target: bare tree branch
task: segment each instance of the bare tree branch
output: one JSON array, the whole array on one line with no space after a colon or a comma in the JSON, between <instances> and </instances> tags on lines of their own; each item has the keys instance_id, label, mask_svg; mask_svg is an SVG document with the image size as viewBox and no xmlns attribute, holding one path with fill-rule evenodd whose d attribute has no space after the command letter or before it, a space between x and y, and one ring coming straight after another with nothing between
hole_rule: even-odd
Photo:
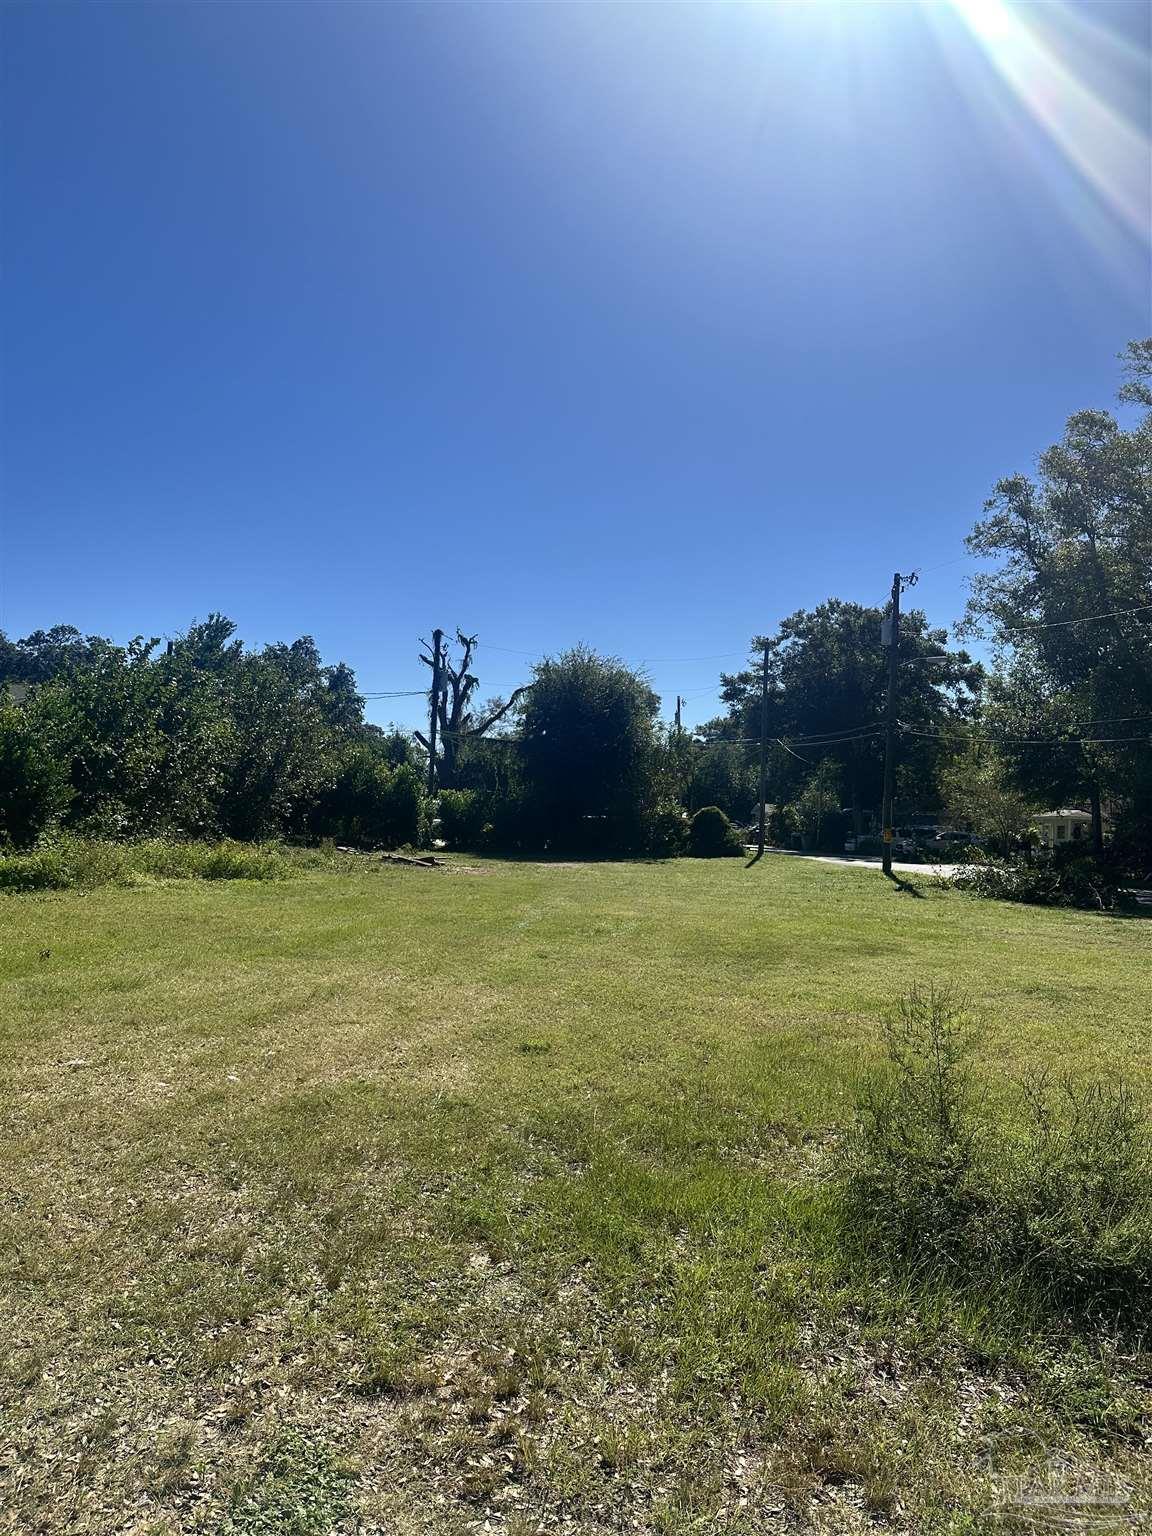
<instances>
[{"instance_id":1,"label":"bare tree branch","mask_svg":"<svg viewBox=\"0 0 1152 1536\"><path fill-rule=\"evenodd\" d=\"M480 736L496 723L512 708L519 698L533 687L533 682L516 688L505 704L486 720L475 726L467 733L469 737Z\"/></svg>"}]
</instances>

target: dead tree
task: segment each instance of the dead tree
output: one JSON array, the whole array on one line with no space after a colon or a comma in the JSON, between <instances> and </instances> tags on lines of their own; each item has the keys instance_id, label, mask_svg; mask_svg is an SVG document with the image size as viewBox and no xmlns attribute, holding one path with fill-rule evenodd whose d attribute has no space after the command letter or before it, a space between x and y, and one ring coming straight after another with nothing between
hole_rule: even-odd
<instances>
[{"instance_id":1,"label":"dead tree","mask_svg":"<svg viewBox=\"0 0 1152 1536\"><path fill-rule=\"evenodd\" d=\"M437 712L440 741L440 757L436 781L445 788L454 786L460 749L467 742L480 739L508 713L532 684L527 684L515 689L506 702L499 704L486 718L476 720L471 713L472 700L479 685L479 678L470 670L478 636L467 636L458 630L455 639L462 652L458 661L454 663L446 645L441 653L439 673L440 687ZM420 732L414 732L415 738L427 752L431 751L428 739ZM430 651L419 658L435 672L434 658Z\"/></svg>"}]
</instances>

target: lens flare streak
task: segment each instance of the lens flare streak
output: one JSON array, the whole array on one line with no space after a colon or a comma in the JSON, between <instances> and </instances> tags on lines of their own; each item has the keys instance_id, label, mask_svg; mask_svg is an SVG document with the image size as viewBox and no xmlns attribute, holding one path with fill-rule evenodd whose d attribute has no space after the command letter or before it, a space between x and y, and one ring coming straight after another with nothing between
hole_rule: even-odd
<instances>
[{"instance_id":1,"label":"lens flare streak","mask_svg":"<svg viewBox=\"0 0 1152 1536\"><path fill-rule=\"evenodd\" d=\"M1008 5L1004 0L950 0L952 5L1003 80L1127 230L1144 242L1150 240L1149 184L1152 179L1152 143L1148 133L1137 127L1091 89L1048 45L1025 7ZM1057 6L1041 8L1049 19Z\"/></svg>"}]
</instances>

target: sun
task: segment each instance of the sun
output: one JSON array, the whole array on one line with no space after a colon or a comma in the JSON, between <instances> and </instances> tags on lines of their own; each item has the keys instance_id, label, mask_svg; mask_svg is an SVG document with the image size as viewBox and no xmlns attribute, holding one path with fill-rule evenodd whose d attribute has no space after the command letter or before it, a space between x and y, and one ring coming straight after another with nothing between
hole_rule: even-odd
<instances>
[{"instance_id":1,"label":"sun","mask_svg":"<svg viewBox=\"0 0 1152 1536\"><path fill-rule=\"evenodd\" d=\"M985 44L997 44L1011 39L1021 24L1003 0L950 0L953 9L957 11L970 29Z\"/></svg>"}]
</instances>

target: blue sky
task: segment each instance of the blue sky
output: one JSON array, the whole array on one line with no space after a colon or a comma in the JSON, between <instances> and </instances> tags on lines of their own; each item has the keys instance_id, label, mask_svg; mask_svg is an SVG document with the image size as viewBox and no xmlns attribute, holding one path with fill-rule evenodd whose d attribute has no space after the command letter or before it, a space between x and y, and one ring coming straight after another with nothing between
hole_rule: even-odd
<instances>
[{"instance_id":1,"label":"blue sky","mask_svg":"<svg viewBox=\"0 0 1152 1536\"><path fill-rule=\"evenodd\" d=\"M954 557L997 476L1028 467L1074 409L1112 401L1119 348L1148 329L1148 8L1142 4L846 3L798 0L788 5L8 4L3 11L3 556L0 625L14 635L59 621L116 637L171 633L217 609L254 642L313 633L327 660L347 659L367 690L422 688L417 641L436 624L478 632L485 693L523 681L529 659L581 640L630 659L646 658L664 702L688 693L690 721L715 713L715 675L784 614L832 595L881 602L894 569L925 568L917 600L941 623L959 615L969 566ZM372 706L375 719L417 720L420 700Z\"/></svg>"}]
</instances>

